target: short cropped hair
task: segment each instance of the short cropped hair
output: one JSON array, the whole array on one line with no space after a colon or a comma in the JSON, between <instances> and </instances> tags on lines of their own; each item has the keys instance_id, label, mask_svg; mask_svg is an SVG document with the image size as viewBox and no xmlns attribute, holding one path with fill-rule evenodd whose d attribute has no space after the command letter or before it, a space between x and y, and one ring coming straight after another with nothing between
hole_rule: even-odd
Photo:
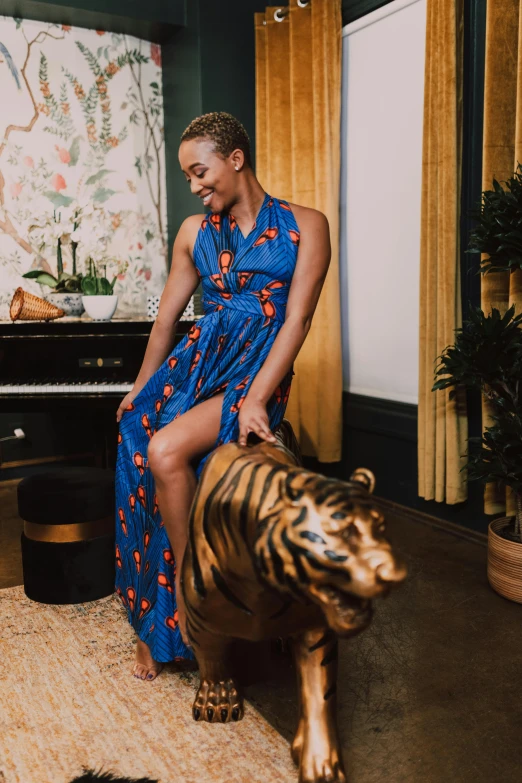
<instances>
[{"instance_id":1,"label":"short cropped hair","mask_svg":"<svg viewBox=\"0 0 522 783\"><path fill-rule=\"evenodd\" d=\"M194 119L181 135L180 143L189 139L206 138L213 142L215 151L225 157L229 156L236 148L243 151L246 163L253 169L249 137L242 123L232 115L226 112L210 112Z\"/></svg>"}]
</instances>

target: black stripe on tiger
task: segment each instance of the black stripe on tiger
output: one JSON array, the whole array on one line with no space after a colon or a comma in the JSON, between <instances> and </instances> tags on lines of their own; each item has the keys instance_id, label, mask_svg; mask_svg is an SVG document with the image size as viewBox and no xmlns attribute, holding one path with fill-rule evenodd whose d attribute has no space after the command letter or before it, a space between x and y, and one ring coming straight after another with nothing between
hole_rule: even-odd
<instances>
[{"instance_id":1,"label":"black stripe on tiger","mask_svg":"<svg viewBox=\"0 0 522 783\"><path fill-rule=\"evenodd\" d=\"M225 488L225 492L230 485L236 487L236 483L239 479L244 470L248 468L251 463L245 460L244 464L237 471L236 460L235 459L227 469L223 475L216 484L214 488L209 494L205 502L205 508L203 514L203 533L208 544L214 555L216 554L212 542L212 531L216 532L215 527L215 520L213 520L214 526L211 526L210 519L210 508L217 494L222 488L224 484L229 485ZM223 530L221 529L219 537L221 540ZM221 507L223 506L223 502L219 500ZM231 478L229 474L233 474ZM241 457L236 458L241 459Z\"/></svg>"},{"instance_id":2,"label":"black stripe on tiger","mask_svg":"<svg viewBox=\"0 0 522 783\"><path fill-rule=\"evenodd\" d=\"M217 531L217 524L215 527L221 542L225 537L225 532L223 527L223 523L230 531L230 514L232 501L244 471L249 468L251 463L247 461L237 472L232 479L224 492L219 505L220 514L219 515L220 527ZM240 555L239 543L234 538L234 545L237 555Z\"/></svg>"},{"instance_id":3,"label":"black stripe on tiger","mask_svg":"<svg viewBox=\"0 0 522 783\"><path fill-rule=\"evenodd\" d=\"M207 593L202 575L202 571L197 554L197 549L195 539L195 524L190 524L189 530L192 558L193 580L194 588L197 593L202 599L206 597ZM206 500L203 513L203 533L210 548L215 555L210 538L209 521L209 516L210 506L216 495L221 489L226 482L235 465L234 460L216 484ZM197 485L195 496L193 501L192 508L196 509L202 485L200 480Z\"/></svg>"},{"instance_id":4,"label":"black stripe on tiger","mask_svg":"<svg viewBox=\"0 0 522 783\"><path fill-rule=\"evenodd\" d=\"M335 694L337 689L337 685L334 683L326 692L324 695L324 701L328 700L331 696Z\"/></svg>"},{"instance_id":5,"label":"black stripe on tiger","mask_svg":"<svg viewBox=\"0 0 522 783\"><path fill-rule=\"evenodd\" d=\"M275 578L281 586L284 586L285 581L284 564L276 548L273 540L274 526L272 526L269 531L267 542L270 555L274 571Z\"/></svg>"},{"instance_id":6,"label":"black stripe on tiger","mask_svg":"<svg viewBox=\"0 0 522 783\"><path fill-rule=\"evenodd\" d=\"M337 660L338 656L338 645L336 640L331 648L324 657L321 662L321 666L326 666L330 663Z\"/></svg>"},{"instance_id":7,"label":"black stripe on tiger","mask_svg":"<svg viewBox=\"0 0 522 783\"><path fill-rule=\"evenodd\" d=\"M304 489L300 488L301 489L296 489L292 487L291 482L294 476L289 472L285 478L285 489L287 494L291 499L292 501L296 501L300 499L304 493Z\"/></svg>"},{"instance_id":8,"label":"black stripe on tiger","mask_svg":"<svg viewBox=\"0 0 522 783\"><path fill-rule=\"evenodd\" d=\"M283 529L282 536L282 540L284 544L292 556L293 561L295 566L298 577L301 583L308 585L310 581L308 574L304 568L299 555L292 547L288 537L286 529Z\"/></svg>"},{"instance_id":9,"label":"black stripe on tiger","mask_svg":"<svg viewBox=\"0 0 522 783\"><path fill-rule=\"evenodd\" d=\"M281 466L273 467L269 472L266 477L262 488L258 505L258 508L262 508L264 501L269 490L272 484L272 480L277 474L281 472Z\"/></svg>"},{"instance_id":10,"label":"black stripe on tiger","mask_svg":"<svg viewBox=\"0 0 522 783\"><path fill-rule=\"evenodd\" d=\"M199 619L205 621L205 619L203 615L197 610L195 606L189 605L187 605L187 609Z\"/></svg>"},{"instance_id":11,"label":"black stripe on tiger","mask_svg":"<svg viewBox=\"0 0 522 783\"><path fill-rule=\"evenodd\" d=\"M215 499L216 495L229 480L230 476L236 469L236 459L229 466L222 477L218 481L206 499L203 516L203 532L206 540L213 554L216 555L212 542L210 518L210 508ZM247 462L240 468L239 472L242 472L251 463ZM230 482L233 482L234 478L233 476Z\"/></svg>"},{"instance_id":12,"label":"black stripe on tiger","mask_svg":"<svg viewBox=\"0 0 522 783\"><path fill-rule=\"evenodd\" d=\"M292 555L297 554L304 556L310 564L317 570L322 571L331 572L330 564L324 564L319 562L311 551L305 548L300 546L289 540L288 541L288 548Z\"/></svg>"},{"instance_id":13,"label":"black stripe on tiger","mask_svg":"<svg viewBox=\"0 0 522 783\"><path fill-rule=\"evenodd\" d=\"M193 581L194 589L201 598L206 598L206 590L202 576L202 572L197 553L195 538L195 528L194 524L189 524L189 535L190 539L192 560ZM194 510L197 506L198 499L201 489L201 482L198 482L192 507Z\"/></svg>"},{"instance_id":14,"label":"black stripe on tiger","mask_svg":"<svg viewBox=\"0 0 522 783\"><path fill-rule=\"evenodd\" d=\"M310 603L310 601L300 590L296 582L289 574L285 574L285 581L287 586L291 591L294 595L294 597L302 603Z\"/></svg>"},{"instance_id":15,"label":"black stripe on tiger","mask_svg":"<svg viewBox=\"0 0 522 783\"><path fill-rule=\"evenodd\" d=\"M192 625L196 631L202 631L205 629L204 628L201 623L197 622L194 617L193 617L189 615L188 616Z\"/></svg>"},{"instance_id":16,"label":"black stripe on tiger","mask_svg":"<svg viewBox=\"0 0 522 783\"><path fill-rule=\"evenodd\" d=\"M317 506L321 505L328 499L331 492L336 482L333 482L329 479L323 479L316 482L314 488L314 502Z\"/></svg>"},{"instance_id":17,"label":"black stripe on tiger","mask_svg":"<svg viewBox=\"0 0 522 783\"><path fill-rule=\"evenodd\" d=\"M328 558L334 562L344 562L349 559L347 555L341 555L332 550L325 550L324 553Z\"/></svg>"},{"instance_id":18,"label":"black stripe on tiger","mask_svg":"<svg viewBox=\"0 0 522 783\"><path fill-rule=\"evenodd\" d=\"M332 640L334 635L332 631L328 630L324 634L316 643L308 648L308 652L313 652L325 645Z\"/></svg>"},{"instance_id":19,"label":"black stripe on tiger","mask_svg":"<svg viewBox=\"0 0 522 783\"><path fill-rule=\"evenodd\" d=\"M250 476L248 485L239 510L239 528L240 534L243 540L246 541L249 505L257 474L261 466L260 464L254 466Z\"/></svg>"},{"instance_id":20,"label":"black stripe on tiger","mask_svg":"<svg viewBox=\"0 0 522 783\"><path fill-rule=\"evenodd\" d=\"M286 600L280 608L274 614L269 617L270 620L274 620L277 619L283 615L289 608L292 604L292 601L288 600Z\"/></svg>"},{"instance_id":21,"label":"black stripe on tiger","mask_svg":"<svg viewBox=\"0 0 522 783\"><path fill-rule=\"evenodd\" d=\"M306 518L308 514L308 511L306 506L304 506L301 510L298 516L292 523L292 527L295 527L302 523Z\"/></svg>"},{"instance_id":22,"label":"black stripe on tiger","mask_svg":"<svg viewBox=\"0 0 522 783\"><path fill-rule=\"evenodd\" d=\"M336 492L330 496L329 501L326 505L327 508L337 505L337 504L342 502L343 497L342 493L338 492Z\"/></svg>"},{"instance_id":23,"label":"black stripe on tiger","mask_svg":"<svg viewBox=\"0 0 522 783\"><path fill-rule=\"evenodd\" d=\"M229 587L216 567L212 563L211 570L213 576L214 582L216 586L228 601L247 614L252 616L254 614L233 592Z\"/></svg>"},{"instance_id":24,"label":"black stripe on tiger","mask_svg":"<svg viewBox=\"0 0 522 783\"><path fill-rule=\"evenodd\" d=\"M266 563L263 551L261 549L258 556L259 566L261 573L261 574L268 575L269 573L269 569Z\"/></svg>"},{"instance_id":25,"label":"black stripe on tiger","mask_svg":"<svg viewBox=\"0 0 522 783\"><path fill-rule=\"evenodd\" d=\"M301 538L304 538L314 543L326 544L326 541L319 535L311 531L306 530L301 532L300 535Z\"/></svg>"}]
</instances>

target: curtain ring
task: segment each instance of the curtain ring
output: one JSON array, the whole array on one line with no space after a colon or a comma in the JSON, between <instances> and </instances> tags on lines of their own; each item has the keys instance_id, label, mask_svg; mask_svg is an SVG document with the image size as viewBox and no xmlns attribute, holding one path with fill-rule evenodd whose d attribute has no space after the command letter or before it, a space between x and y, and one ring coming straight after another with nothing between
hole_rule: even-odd
<instances>
[{"instance_id":1,"label":"curtain ring","mask_svg":"<svg viewBox=\"0 0 522 783\"><path fill-rule=\"evenodd\" d=\"M288 15L289 11L289 7L282 7L274 10L274 18L276 22L283 22ZM308 6L310 0L297 0L297 4L300 8L304 8Z\"/></svg>"}]
</instances>

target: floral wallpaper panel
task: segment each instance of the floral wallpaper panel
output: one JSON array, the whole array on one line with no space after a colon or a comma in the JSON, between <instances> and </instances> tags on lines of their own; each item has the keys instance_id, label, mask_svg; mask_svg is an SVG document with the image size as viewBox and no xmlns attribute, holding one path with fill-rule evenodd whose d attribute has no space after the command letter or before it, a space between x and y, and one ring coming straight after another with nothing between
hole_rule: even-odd
<instances>
[{"instance_id":1,"label":"floral wallpaper panel","mask_svg":"<svg viewBox=\"0 0 522 783\"><path fill-rule=\"evenodd\" d=\"M109 281L116 277L114 292L120 296L116 316L145 315L147 295L160 295L166 282L166 212L161 60L160 46L125 35L0 16L0 319L9 319L9 304L17 286L43 297L52 289L22 275L31 270L43 270L56 277L58 240L61 236L63 271L72 275L74 247L77 273L87 274L89 257L105 270Z\"/></svg>"}]
</instances>

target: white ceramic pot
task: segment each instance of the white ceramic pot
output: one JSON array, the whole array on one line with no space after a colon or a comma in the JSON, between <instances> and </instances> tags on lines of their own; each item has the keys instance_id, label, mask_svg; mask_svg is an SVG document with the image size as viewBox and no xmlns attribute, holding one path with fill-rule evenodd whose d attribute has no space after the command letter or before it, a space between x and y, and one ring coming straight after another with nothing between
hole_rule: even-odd
<instances>
[{"instance_id":1,"label":"white ceramic pot","mask_svg":"<svg viewBox=\"0 0 522 783\"><path fill-rule=\"evenodd\" d=\"M63 310L66 316L80 316L84 311L84 306L82 300L83 296L81 293L59 292L49 292L44 298L49 302Z\"/></svg>"},{"instance_id":2,"label":"white ceramic pot","mask_svg":"<svg viewBox=\"0 0 522 783\"><path fill-rule=\"evenodd\" d=\"M118 301L118 295L83 295L82 298L83 304L86 312L94 321L106 321L111 319L116 309Z\"/></svg>"}]
</instances>

